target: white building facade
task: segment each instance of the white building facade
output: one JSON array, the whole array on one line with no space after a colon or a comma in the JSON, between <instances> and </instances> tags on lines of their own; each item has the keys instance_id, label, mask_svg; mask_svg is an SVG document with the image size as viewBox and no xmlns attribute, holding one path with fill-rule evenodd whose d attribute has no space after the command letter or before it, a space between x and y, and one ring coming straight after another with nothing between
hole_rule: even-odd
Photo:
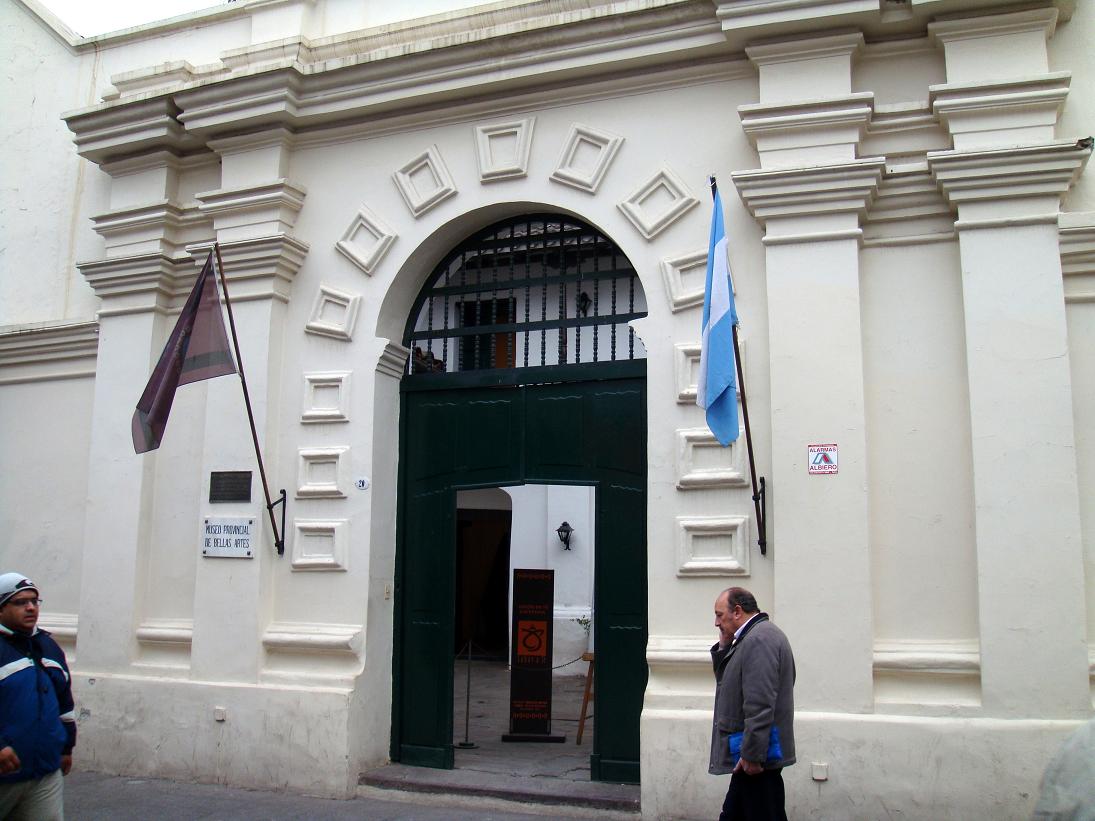
<instances>
[{"instance_id":1,"label":"white building facade","mask_svg":"<svg viewBox=\"0 0 1095 821\"><path fill-rule=\"evenodd\" d=\"M1093 714L1095 662L1095 184L1085 170L1095 124L1092 0L1011 4L994 0L754 0L505 0L473 8L438 0L395 15L378 1L248 0L98 38L78 39L33 0L4 0L3 182L0 198L0 570L21 570L43 585L43 622L72 656L81 767L350 796L361 772L398 754L401 631L407 491L401 472L401 384L406 388L419 296L446 255L489 225L531 214L557 214L597 228L630 262L636 276L633 361L643 362L645 479L637 505L646 594L637 596L645 645L637 766L644 818L710 818L727 784L706 774L712 700L712 601L728 585L748 586L795 647L798 765L785 771L790 816L832 818L1028 818L1043 767L1065 736ZM225 377L180 389L161 448L134 456L128 420L212 243L220 243L270 488L288 490L285 556L275 553L256 472L251 502L210 503L211 474L257 468L237 380ZM760 555L744 442L718 448L694 402L710 206L707 175L717 175L726 212L757 471L767 479L767 555ZM612 580L592 583L596 502L590 492L512 496L547 540L519 554L554 568L566 596L557 599L556 633L580 650L576 627ZM208 516L261 521L256 553L245 561L202 557L199 535ZM809 445L837 444L839 472L811 475ZM563 517L576 526L574 550L561 554L554 531ZM611 650L612 630L595 629L598 657Z\"/></svg>"}]
</instances>

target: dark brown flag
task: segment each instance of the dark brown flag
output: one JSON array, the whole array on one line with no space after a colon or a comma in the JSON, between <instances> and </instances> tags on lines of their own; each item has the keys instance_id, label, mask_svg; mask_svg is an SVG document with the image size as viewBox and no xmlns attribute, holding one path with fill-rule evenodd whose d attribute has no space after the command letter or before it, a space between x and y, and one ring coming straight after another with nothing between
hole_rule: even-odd
<instances>
[{"instance_id":1,"label":"dark brown flag","mask_svg":"<svg viewBox=\"0 0 1095 821\"><path fill-rule=\"evenodd\" d=\"M144 453L160 446L177 386L237 372L229 349L215 277L214 256L211 252L185 305L138 403L132 419L132 435L135 453Z\"/></svg>"}]
</instances>

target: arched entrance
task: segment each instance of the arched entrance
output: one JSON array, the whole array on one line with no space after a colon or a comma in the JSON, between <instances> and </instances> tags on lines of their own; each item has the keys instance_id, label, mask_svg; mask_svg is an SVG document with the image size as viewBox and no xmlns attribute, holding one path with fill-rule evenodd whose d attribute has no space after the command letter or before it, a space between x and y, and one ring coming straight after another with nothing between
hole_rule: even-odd
<instances>
[{"instance_id":1,"label":"arched entrance","mask_svg":"<svg viewBox=\"0 0 1095 821\"><path fill-rule=\"evenodd\" d=\"M401 385L400 458L392 758L406 764L452 768L452 692L456 530L455 501L457 490L523 484L577 484L593 486L596 500L594 585L596 681L594 712L597 717L590 767L592 780L638 782L639 721L646 681L646 444L645 349L626 323L645 315L645 298L632 264L600 230L566 215L536 214L507 219L469 237L442 260L424 286L408 322L404 342L413 352Z\"/></svg>"}]
</instances>

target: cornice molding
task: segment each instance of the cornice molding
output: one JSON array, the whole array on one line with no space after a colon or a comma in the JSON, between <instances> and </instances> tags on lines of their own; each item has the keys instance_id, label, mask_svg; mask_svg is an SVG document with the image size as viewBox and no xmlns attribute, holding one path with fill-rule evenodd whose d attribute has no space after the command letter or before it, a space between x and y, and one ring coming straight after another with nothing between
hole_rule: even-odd
<instances>
[{"instance_id":1,"label":"cornice molding","mask_svg":"<svg viewBox=\"0 0 1095 821\"><path fill-rule=\"evenodd\" d=\"M834 18L838 21L836 25L853 23L857 19L877 17L879 10L878 3L871 0L715 0L716 16L727 34L752 30L754 37L765 36L760 32L777 27L786 30L795 31L807 26L816 28Z\"/></svg>"},{"instance_id":2,"label":"cornice molding","mask_svg":"<svg viewBox=\"0 0 1095 821\"><path fill-rule=\"evenodd\" d=\"M951 209L943 198L926 162L917 162L902 166L891 166L887 168L868 216L868 223L898 222L933 217L950 217Z\"/></svg>"},{"instance_id":3,"label":"cornice molding","mask_svg":"<svg viewBox=\"0 0 1095 821\"><path fill-rule=\"evenodd\" d=\"M1095 303L1095 212L1072 212L1060 214L1058 224L1062 271L1064 278L1064 291L1066 303Z\"/></svg>"},{"instance_id":4,"label":"cornice molding","mask_svg":"<svg viewBox=\"0 0 1095 821\"><path fill-rule=\"evenodd\" d=\"M221 189L195 194L201 212L209 215L219 222L219 218L227 216L256 215L284 224L287 228L291 228L304 203L307 189L303 186L283 178L265 183Z\"/></svg>"},{"instance_id":5,"label":"cornice molding","mask_svg":"<svg viewBox=\"0 0 1095 821\"><path fill-rule=\"evenodd\" d=\"M196 68L186 60L168 62L158 65L115 74L110 77L112 88L102 95L104 101L117 100L124 96L132 97L136 95L153 96L178 86L194 82L209 74L208 66L205 70Z\"/></svg>"},{"instance_id":6,"label":"cornice molding","mask_svg":"<svg viewBox=\"0 0 1095 821\"><path fill-rule=\"evenodd\" d=\"M864 246L875 246L919 244L949 240L954 237L952 208L943 197L925 162L916 162L901 166L891 166L887 168L864 222Z\"/></svg>"},{"instance_id":7,"label":"cornice molding","mask_svg":"<svg viewBox=\"0 0 1095 821\"><path fill-rule=\"evenodd\" d=\"M1058 220L1063 272L1066 276L1095 274L1095 212L1071 212L1060 214Z\"/></svg>"},{"instance_id":8,"label":"cornice molding","mask_svg":"<svg viewBox=\"0 0 1095 821\"><path fill-rule=\"evenodd\" d=\"M175 295L177 280L193 274L189 260L172 258L161 252L153 252L93 261L78 262L77 267L103 303L99 313L100 317L118 314L165 310L169 308Z\"/></svg>"},{"instance_id":9,"label":"cornice molding","mask_svg":"<svg viewBox=\"0 0 1095 821\"><path fill-rule=\"evenodd\" d=\"M177 241L177 234L193 221L194 215L182 206L167 199L155 202L122 208L92 216L93 229L104 238L108 249L143 241L157 243L163 242L172 243ZM172 249L164 248L169 254Z\"/></svg>"},{"instance_id":10,"label":"cornice molding","mask_svg":"<svg viewBox=\"0 0 1095 821\"><path fill-rule=\"evenodd\" d=\"M944 45L951 42L988 37L995 37L1041 31L1047 40L1054 34L1060 13L1053 6L1007 13L994 13L983 11L961 13L935 20L927 26L929 37L933 43Z\"/></svg>"},{"instance_id":11,"label":"cornice molding","mask_svg":"<svg viewBox=\"0 0 1095 821\"><path fill-rule=\"evenodd\" d=\"M1038 142L1044 139L1052 139L1057 121L1068 94L1071 77L1070 72L1056 72L1038 76L929 86L929 97L933 111L952 134L957 149Z\"/></svg>"},{"instance_id":12,"label":"cornice molding","mask_svg":"<svg viewBox=\"0 0 1095 821\"><path fill-rule=\"evenodd\" d=\"M927 159L929 169L949 202L956 204L980 201L1030 197L1059 196L1067 192L1078 177L1092 151L1075 142L1057 142L1039 145L972 151L950 151L928 152Z\"/></svg>"},{"instance_id":13,"label":"cornice molding","mask_svg":"<svg viewBox=\"0 0 1095 821\"><path fill-rule=\"evenodd\" d=\"M165 96L140 100L115 107L108 105L96 109L66 113L61 116L74 134L78 154L98 164L128 155L162 151L179 154L194 150L200 145L195 138L187 133L177 118L180 111L172 98Z\"/></svg>"},{"instance_id":14,"label":"cornice molding","mask_svg":"<svg viewBox=\"0 0 1095 821\"><path fill-rule=\"evenodd\" d=\"M531 91L549 85L581 85L611 74L640 72L649 67L706 59L727 50L708 0L625 0L613 4L543 1L476 15L448 15L432 22L390 26L310 41L302 37L225 52L228 73L216 76L200 67L192 79L147 96L159 80L151 74L132 79L144 89L136 99L123 96L65 116L82 155L96 162L158 148L193 151L196 139L276 125L297 131L438 105L461 103L478 95ZM170 63L165 70L179 80L191 76L187 67Z\"/></svg>"},{"instance_id":15,"label":"cornice molding","mask_svg":"<svg viewBox=\"0 0 1095 821\"><path fill-rule=\"evenodd\" d=\"M225 275L230 287L230 297L233 302L273 299L283 302L289 302L293 281L309 250L308 244L286 233L267 236L219 242ZM202 265L213 246L212 241L186 246L195 266Z\"/></svg>"},{"instance_id":16,"label":"cornice molding","mask_svg":"<svg viewBox=\"0 0 1095 821\"><path fill-rule=\"evenodd\" d=\"M208 140L205 144L220 156L228 156L239 153L245 153L269 147L290 150L296 147L296 135L291 131L282 127L275 127L268 130L224 137Z\"/></svg>"},{"instance_id":17,"label":"cornice molding","mask_svg":"<svg viewBox=\"0 0 1095 821\"><path fill-rule=\"evenodd\" d=\"M850 57L863 47L865 41L861 31L848 31L802 38L752 44L746 47L745 51L750 60L758 66L785 63L794 63L834 57ZM724 19L722 5L717 13L720 19ZM733 5L739 8L745 4L738 2ZM777 5L769 2L768 6Z\"/></svg>"},{"instance_id":18,"label":"cornice molding","mask_svg":"<svg viewBox=\"0 0 1095 821\"><path fill-rule=\"evenodd\" d=\"M396 379L401 379L406 370L406 365L410 352L408 348L398 343L388 342L384 347L380 354L376 368L377 372Z\"/></svg>"},{"instance_id":19,"label":"cornice molding","mask_svg":"<svg viewBox=\"0 0 1095 821\"><path fill-rule=\"evenodd\" d=\"M1002 17L1014 10L1015 4L1010 0L981 0L973 10L967 0L917 0L907 3L892 3L867 0L714 0L716 15L730 44L736 47L750 45L764 38L808 35L814 31L853 27L871 38L890 38L920 33L933 21L945 21L941 29L943 36L959 30L963 22L967 23L985 16ZM1047 9L1064 21L1070 19L1076 0L1054 0L1053 7ZM988 28L989 24L980 23L981 27ZM954 16L953 24L947 15Z\"/></svg>"},{"instance_id":20,"label":"cornice molding","mask_svg":"<svg viewBox=\"0 0 1095 821\"><path fill-rule=\"evenodd\" d=\"M791 161L799 167L804 163L803 151L808 152L805 161L809 162L809 153L846 153L846 157L828 156L828 160L841 160L854 157L856 147L873 115L874 93L860 92L838 97L771 104L746 104L738 107L742 128L761 156L762 166L777 165L780 153L787 152Z\"/></svg>"},{"instance_id":21,"label":"cornice molding","mask_svg":"<svg viewBox=\"0 0 1095 821\"><path fill-rule=\"evenodd\" d=\"M32 381L37 372L28 374L26 379L10 376L10 370L17 367L68 364L84 359L78 375L87 375L93 373L98 350L99 323L95 321L0 328L0 383L9 384L13 381ZM75 375L69 372L65 375Z\"/></svg>"},{"instance_id":22,"label":"cornice molding","mask_svg":"<svg viewBox=\"0 0 1095 821\"><path fill-rule=\"evenodd\" d=\"M268 237L288 237L303 206L306 193L304 186L282 178L256 184L224 188L195 195L202 213L212 218L214 229L224 248L229 244L246 243L254 239L264 243Z\"/></svg>"},{"instance_id":23,"label":"cornice molding","mask_svg":"<svg viewBox=\"0 0 1095 821\"><path fill-rule=\"evenodd\" d=\"M880 185L886 161L880 157L846 163L806 168L734 172L732 178L744 203L752 215L763 223L772 218L807 216L840 213L854 213L863 218Z\"/></svg>"}]
</instances>

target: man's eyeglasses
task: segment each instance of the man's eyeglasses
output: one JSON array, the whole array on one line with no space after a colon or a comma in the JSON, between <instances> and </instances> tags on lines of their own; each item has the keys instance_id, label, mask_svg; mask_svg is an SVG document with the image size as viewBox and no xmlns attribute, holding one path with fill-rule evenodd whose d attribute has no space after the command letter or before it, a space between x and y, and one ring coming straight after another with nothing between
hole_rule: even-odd
<instances>
[{"instance_id":1,"label":"man's eyeglasses","mask_svg":"<svg viewBox=\"0 0 1095 821\"><path fill-rule=\"evenodd\" d=\"M27 598L18 600L12 599L7 603L17 608L30 606L39 607L44 601L40 598Z\"/></svg>"}]
</instances>

